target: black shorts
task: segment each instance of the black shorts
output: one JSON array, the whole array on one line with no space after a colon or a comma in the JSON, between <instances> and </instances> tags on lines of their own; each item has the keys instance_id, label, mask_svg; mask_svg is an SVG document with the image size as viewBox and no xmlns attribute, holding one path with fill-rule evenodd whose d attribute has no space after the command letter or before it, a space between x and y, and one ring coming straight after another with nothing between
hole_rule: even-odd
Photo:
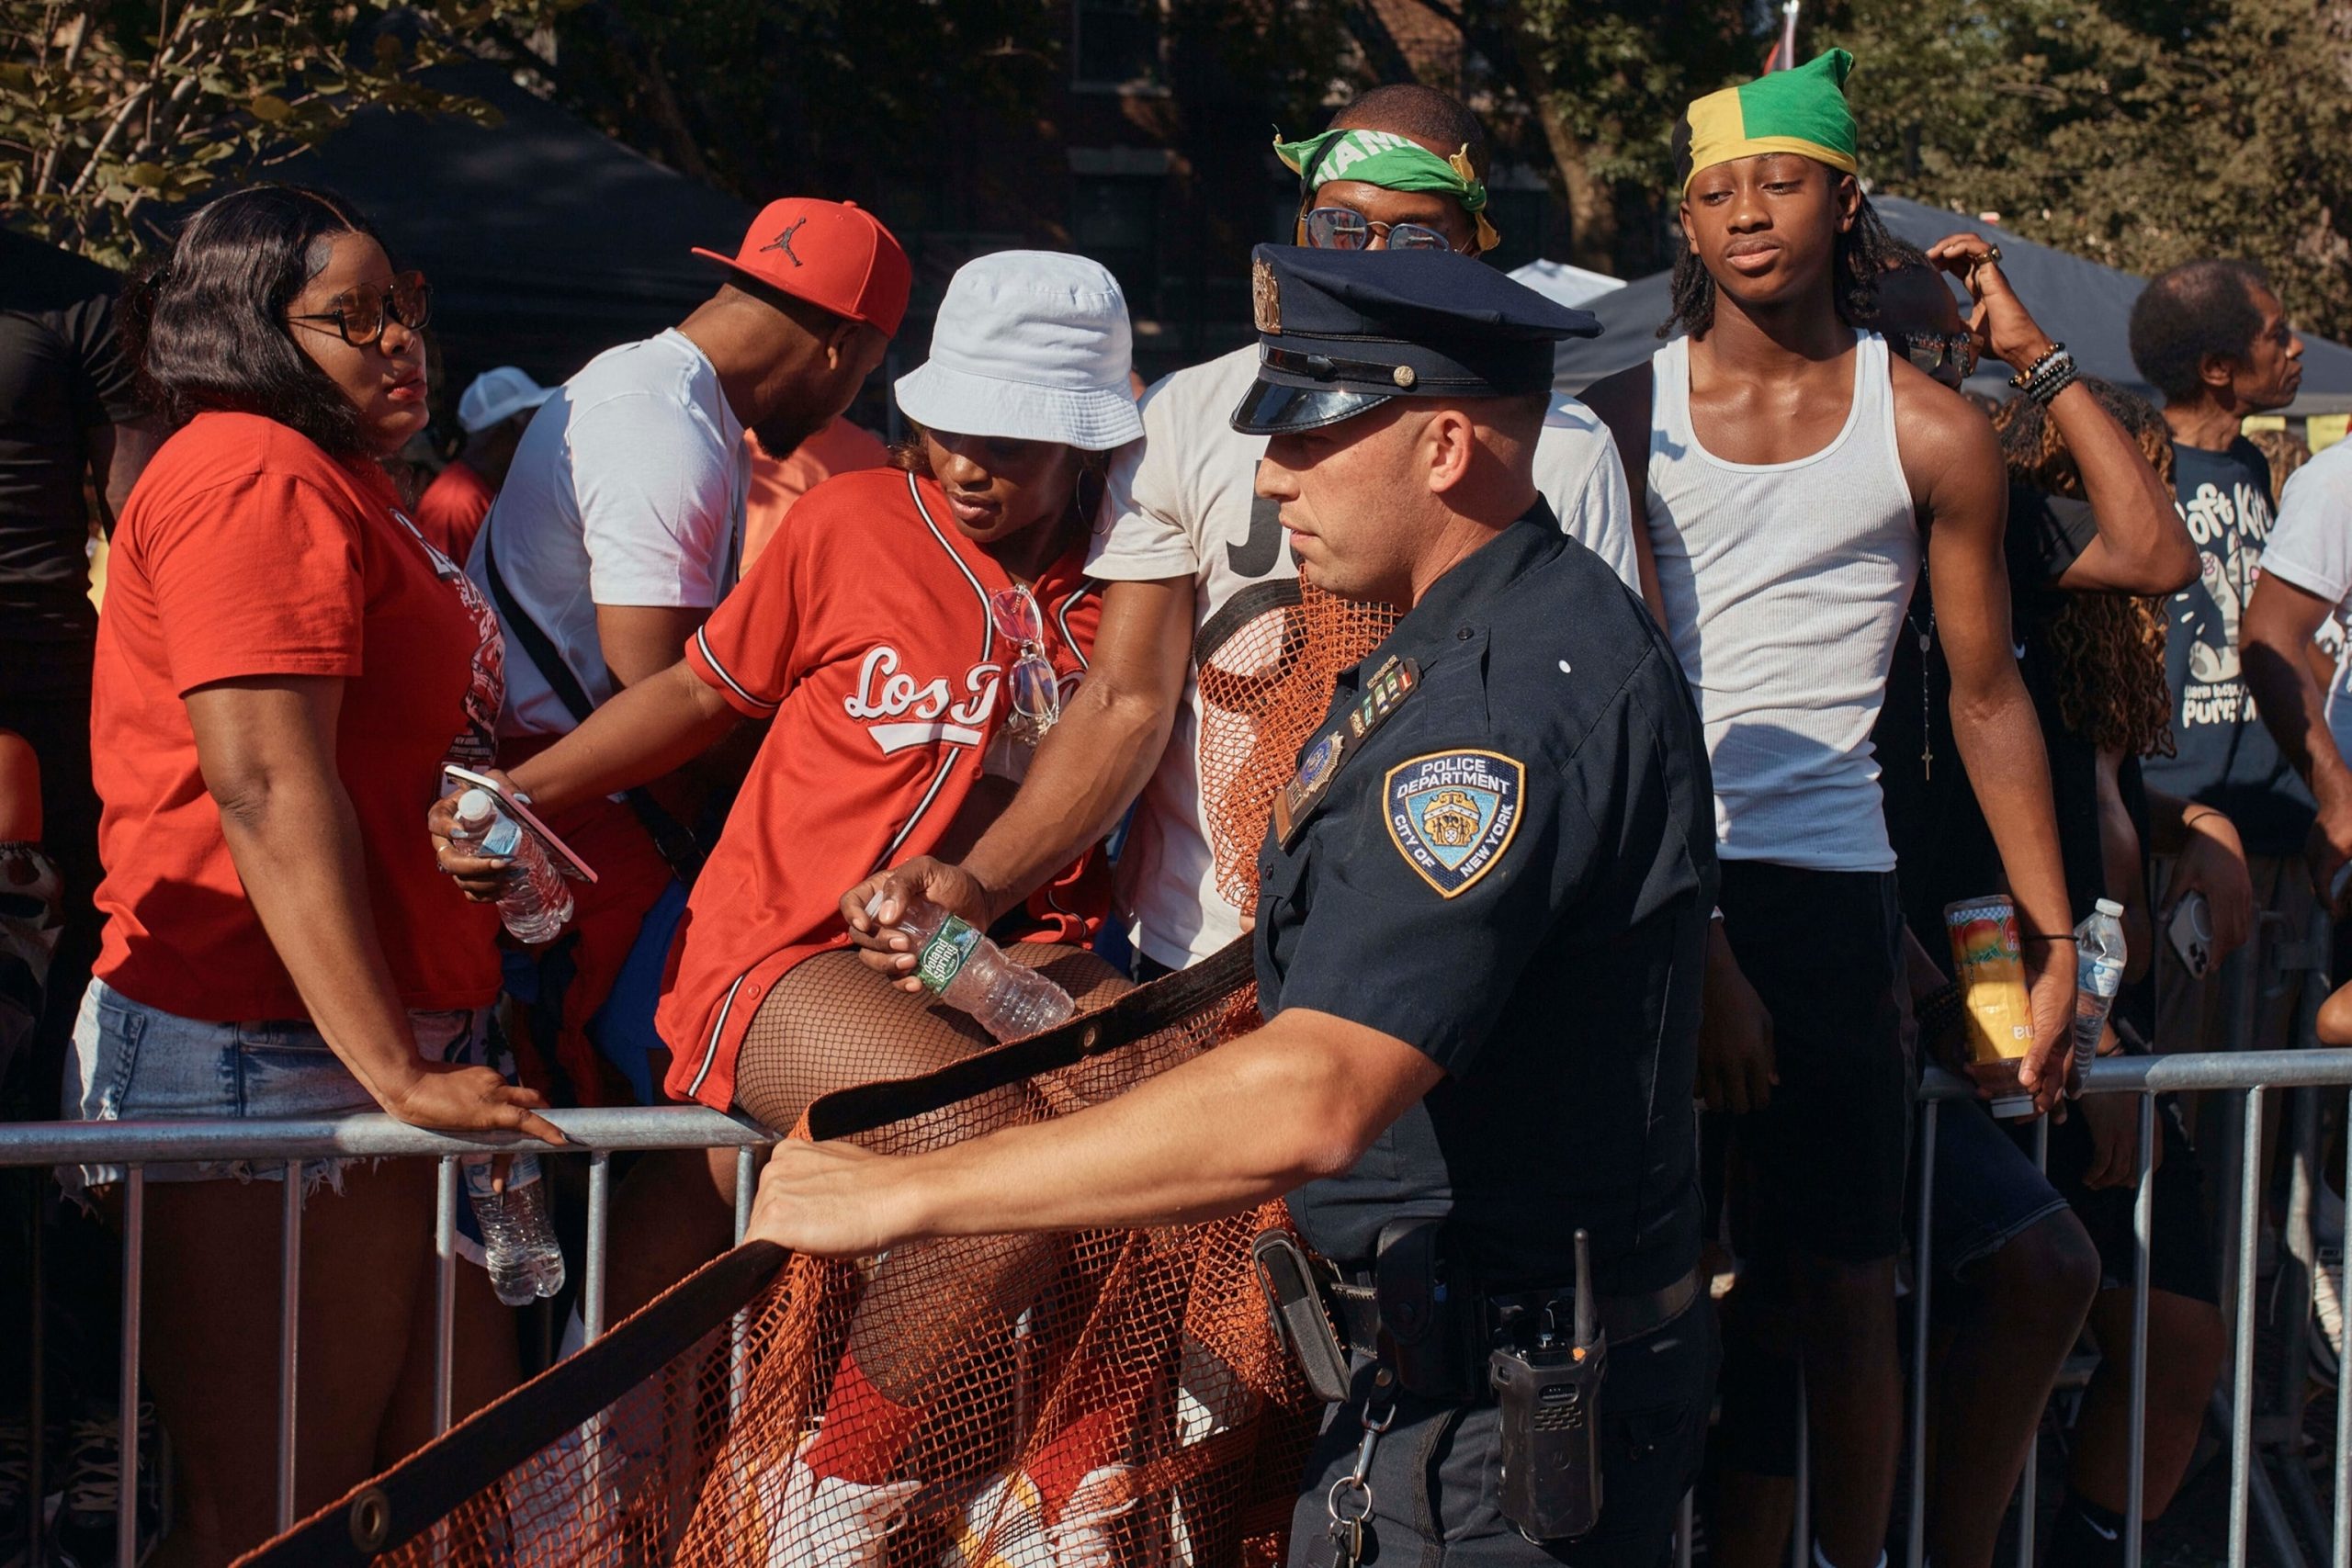
<instances>
[{"instance_id":1,"label":"black shorts","mask_svg":"<svg viewBox=\"0 0 2352 1568\"><path fill-rule=\"evenodd\" d=\"M1713 1305L1703 1295L1678 1319L1632 1343L1611 1346L1600 1400L1602 1508L1593 1530L1573 1540L1538 1544L1528 1541L1499 1513L1498 1408L1491 1399L1471 1406L1401 1396L1393 1424L1378 1441L1369 1474L1374 1507L1367 1528L1365 1560L1384 1566L1442 1562L1464 1568L1516 1568L1561 1563L1576 1568L1660 1568L1670 1557L1681 1498L1696 1479L1709 1426L1718 1352ZM1363 1433L1361 1414L1374 1369L1369 1358L1357 1356L1352 1397L1332 1411L1308 1461L1305 1487L1293 1516L1288 1560L1295 1568L1327 1561L1328 1500L1335 1482L1351 1472Z\"/></svg>"},{"instance_id":2,"label":"black shorts","mask_svg":"<svg viewBox=\"0 0 2352 1568\"><path fill-rule=\"evenodd\" d=\"M1781 1246L1838 1261L1867 1262L1895 1257L1903 1247L1905 1177L1916 1079L1908 1014L1900 992L1903 929L1894 874L1823 872L1749 861L1723 863L1719 903L1731 950L1772 1020L1777 1083L1767 1109L1739 1119L1738 1137L1758 1175L1759 1235L1767 1247Z\"/></svg>"}]
</instances>

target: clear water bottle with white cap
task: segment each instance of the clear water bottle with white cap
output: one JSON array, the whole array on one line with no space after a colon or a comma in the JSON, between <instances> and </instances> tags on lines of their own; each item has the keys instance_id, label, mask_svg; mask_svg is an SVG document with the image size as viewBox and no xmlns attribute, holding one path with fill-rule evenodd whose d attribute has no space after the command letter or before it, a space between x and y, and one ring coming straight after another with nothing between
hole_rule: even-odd
<instances>
[{"instance_id":1,"label":"clear water bottle with white cap","mask_svg":"<svg viewBox=\"0 0 2352 1568\"><path fill-rule=\"evenodd\" d=\"M979 930L923 898L910 897L901 899L901 911L895 928L913 939L917 962L913 976L944 1001L968 1012L1000 1043L1023 1038L1060 1024L1074 1015L1075 1006L1068 993L1043 974L1013 963ZM866 906L867 916L877 919L884 896L877 894Z\"/></svg>"},{"instance_id":2,"label":"clear water bottle with white cap","mask_svg":"<svg viewBox=\"0 0 2352 1568\"><path fill-rule=\"evenodd\" d=\"M2078 1075L2093 1062L2123 978L2128 955L2121 919L2123 908L2113 899L2097 899L2093 912L2075 929L2078 960L2078 998L2074 1036L2074 1059Z\"/></svg>"},{"instance_id":3,"label":"clear water bottle with white cap","mask_svg":"<svg viewBox=\"0 0 2352 1568\"><path fill-rule=\"evenodd\" d=\"M508 1306L520 1306L559 1293L566 1280L566 1267L548 1206L548 1190L537 1156L523 1154L513 1157L501 1190L491 1157L465 1161L467 1190L482 1236L485 1267L496 1295Z\"/></svg>"},{"instance_id":4,"label":"clear water bottle with white cap","mask_svg":"<svg viewBox=\"0 0 2352 1568\"><path fill-rule=\"evenodd\" d=\"M565 880L543 845L499 808L497 799L488 790L469 788L458 796L451 843L481 855L510 860L514 873L497 903L505 929L519 941L536 945L554 940L573 913L573 899Z\"/></svg>"}]
</instances>

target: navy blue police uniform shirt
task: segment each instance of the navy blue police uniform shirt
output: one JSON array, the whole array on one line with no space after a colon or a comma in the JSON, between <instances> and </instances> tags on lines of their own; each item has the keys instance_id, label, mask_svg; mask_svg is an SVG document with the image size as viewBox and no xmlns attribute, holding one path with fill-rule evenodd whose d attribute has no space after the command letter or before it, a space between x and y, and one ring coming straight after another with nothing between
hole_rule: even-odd
<instances>
[{"instance_id":1,"label":"navy blue police uniform shirt","mask_svg":"<svg viewBox=\"0 0 2352 1568\"><path fill-rule=\"evenodd\" d=\"M1338 767L1285 845L1277 825L1262 852L1254 953L1263 1010L1301 1008L1340 1016L1413 1044L1446 1072L1442 1081L1377 1139L1352 1170L1294 1192L1290 1209L1309 1244L1344 1268L1369 1265L1382 1226L1403 1216L1448 1215L1447 1248L1491 1291L1531 1289L1571 1280L1575 1228L1591 1232L1597 1286L1606 1293L1642 1292L1673 1283L1695 1264L1700 1229L1692 1101L1701 981L1717 879L1711 782L1698 716L1675 657L1642 605L1585 547L1566 537L1543 503L1445 574L1364 663L1341 679L1319 738L1338 733L1393 659L1419 665L1415 687ZM1306 748L1300 783L1312 780L1319 739Z\"/></svg>"}]
</instances>

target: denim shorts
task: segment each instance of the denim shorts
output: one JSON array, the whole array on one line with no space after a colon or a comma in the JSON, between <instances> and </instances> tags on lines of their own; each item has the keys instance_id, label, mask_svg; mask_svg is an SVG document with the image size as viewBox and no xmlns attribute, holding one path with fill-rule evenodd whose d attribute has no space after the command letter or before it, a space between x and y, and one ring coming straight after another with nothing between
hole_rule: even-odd
<instances>
[{"instance_id":1,"label":"denim shorts","mask_svg":"<svg viewBox=\"0 0 2352 1568\"><path fill-rule=\"evenodd\" d=\"M329 1118L379 1110L376 1101L309 1021L292 1020L225 1023L191 1020L135 1001L94 977L85 994L73 1037L73 1057L63 1088L62 1115L68 1121L145 1121L177 1118ZM492 1039L488 1008L410 1012L419 1055L431 1060L512 1068ZM146 1165L149 1181L282 1179L282 1161L238 1160ZM61 1168L60 1181L72 1196L123 1179L121 1166ZM306 1192L325 1185L340 1191L345 1159L317 1159L303 1165Z\"/></svg>"},{"instance_id":2,"label":"denim shorts","mask_svg":"<svg viewBox=\"0 0 2352 1568\"><path fill-rule=\"evenodd\" d=\"M1994 1119L1981 1102L1947 1100L1939 1110L1931 1210L1932 1261L1939 1286L1967 1282L1973 1267L1998 1252L2032 1226L2068 1206L2067 1200L2035 1164L2025 1140ZM1916 1232L1916 1202L1910 1226ZM2023 1123L2026 1137L2031 1123Z\"/></svg>"}]
</instances>

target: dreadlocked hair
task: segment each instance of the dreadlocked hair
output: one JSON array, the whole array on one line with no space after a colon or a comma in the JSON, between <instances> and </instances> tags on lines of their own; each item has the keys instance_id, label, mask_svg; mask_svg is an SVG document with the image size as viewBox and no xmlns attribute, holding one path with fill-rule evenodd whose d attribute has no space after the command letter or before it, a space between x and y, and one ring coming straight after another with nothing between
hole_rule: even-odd
<instances>
[{"instance_id":1,"label":"dreadlocked hair","mask_svg":"<svg viewBox=\"0 0 2352 1568\"><path fill-rule=\"evenodd\" d=\"M2050 624L2049 649L2060 721L2066 729L2103 750L2130 756L2175 755L2165 665L2166 630L2161 598L2106 593L2070 593ZM2011 479L2054 495L2083 500L2081 476L2055 420L2042 405L2019 396L2004 403L1994 418ZM2172 483L2173 450L2169 430L2156 409L2137 396L2098 378L2083 377L2080 382L2134 439L2168 490Z\"/></svg>"},{"instance_id":2,"label":"dreadlocked hair","mask_svg":"<svg viewBox=\"0 0 2352 1568\"><path fill-rule=\"evenodd\" d=\"M1850 326L1865 325L1877 318L1879 278L1886 271L1900 269L1917 251L1894 240L1865 195L1859 197L1853 224L1836 238L1832 299L1840 320ZM1702 338L1713 327L1718 293L1714 279L1686 241L1679 243L1670 279L1672 314L1657 330L1657 336L1667 337L1678 327L1692 338Z\"/></svg>"}]
</instances>

